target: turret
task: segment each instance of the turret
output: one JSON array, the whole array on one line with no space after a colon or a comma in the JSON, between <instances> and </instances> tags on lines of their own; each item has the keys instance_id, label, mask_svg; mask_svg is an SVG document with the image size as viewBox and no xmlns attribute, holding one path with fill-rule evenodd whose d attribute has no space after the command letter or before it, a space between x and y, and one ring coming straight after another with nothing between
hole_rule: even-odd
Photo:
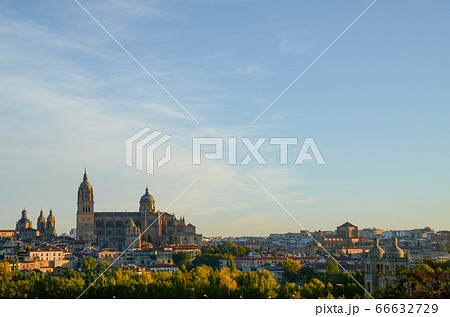
<instances>
[{"instance_id":1,"label":"turret","mask_svg":"<svg viewBox=\"0 0 450 317\"><path fill-rule=\"evenodd\" d=\"M45 232L46 224L46 220L43 214L43 212L41 208L40 215L37 220L37 229L40 233L42 236Z\"/></svg>"},{"instance_id":2,"label":"turret","mask_svg":"<svg viewBox=\"0 0 450 317\"><path fill-rule=\"evenodd\" d=\"M56 235L55 224L55 218L53 215L52 209L50 209L49 216L47 217L47 221L45 229L45 235L48 236L54 236Z\"/></svg>"},{"instance_id":3,"label":"turret","mask_svg":"<svg viewBox=\"0 0 450 317\"><path fill-rule=\"evenodd\" d=\"M92 241L95 239L94 220L94 206L93 189L88 179L86 169L84 171L83 180L80 185L78 190L77 211L77 239L88 241Z\"/></svg>"}]
</instances>

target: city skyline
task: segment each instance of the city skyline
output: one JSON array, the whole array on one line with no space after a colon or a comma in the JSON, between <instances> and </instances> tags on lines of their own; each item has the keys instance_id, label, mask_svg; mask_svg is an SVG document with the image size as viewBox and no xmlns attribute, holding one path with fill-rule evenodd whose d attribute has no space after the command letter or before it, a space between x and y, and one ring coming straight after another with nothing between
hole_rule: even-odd
<instances>
[{"instance_id":1,"label":"city skyline","mask_svg":"<svg viewBox=\"0 0 450 317\"><path fill-rule=\"evenodd\" d=\"M404 231L416 229L421 229L425 228L430 227L425 224L421 227L407 228L387 228L377 227L376 229L380 229L386 231ZM306 230L311 231L335 231L335 229L340 226L336 224L334 228L316 228L312 230L306 228ZM264 235L254 235L257 236L267 236L270 234L281 234L292 233L288 231L283 232L270 232ZM123 210L124 211L131 214L130 216L134 214L137 210L130 209L128 210ZM70 233L70 231L76 227L74 227L66 231L63 232L61 231L57 233L59 234L65 233L64 234ZM144 195L151 193L150 193L147 185L145 189ZM94 211L98 213L98 212L102 213L105 211L96 209L94 204ZM366 226L365 229L374 229L376 227ZM164 212L166 210L160 210L155 203L156 210ZM234 235L219 235L218 236L231 237ZM346 219L344 223L348 223L352 220ZM41 209L39 212L40 215L42 215L43 210ZM85 177L87 174L86 167L84 173ZM27 208L24 206L23 210L26 210L28 214ZM4 228L0 228L0 230L9 230ZM114 210L114 212L123 211L121 210ZM169 212L169 214L175 214L175 212ZM50 214L52 213L52 209L50 207ZM33 222L31 217L27 218ZM215 236L214 234L210 234L211 237ZM178 214L183 218L185 216ZM303 230L297 230L296 233ZM242 236L253 236L251 235L245 235ZM430 229L435 230L435 227ZM363 228L357 225L357 227ZM443 229L445 231L449 229ZM37 221L36 224L37 226Z\"/></svg>"},{"instance_id":2,"label":"city skyline","mask_svg":"<svg viewBox=\"0 0 450 317\"><path fill-rule=\"evenodd\" d=\"M316 3L288 2L282 5L266 2L224 0L214 4L198 1L111 3L103 1L79 2L197 119L198 124L163 90L74 2L0 3L0 38L5 45L0 48L0 87L1 176L0 229L14 228L24 206L34 226L40 211L53 209L58 234L75 227L76 211L76 193L85 166L95 191L95 211L136 211L147 184L156 201L156 207L163 212L197 176L199 180L167 211L190 220L203 235L240 236L301 231L300 227L251 178L257 179L307 230L332 230L347 220L361 228L410 229L428 226L436 230L449 230L450 219L448 123L448 44L444 30L448 29L447 2L424 3L420 1L377 2L281 97L256 122L252 123L373 1L357 1ZM298 166L277 164L279 154L271 149L263 150L270 164L229 165L224 161L207 161L198 166L192 165L191 140L197 137L248 137L254 142L261 137L313 137L327 163L322 166L310 161ZM173 136L171 162L151 175L125 165L125 140L144 127L149 127ZM294 160L299 148L289 150L289 163Z\"/></svg>"}]
</instances>

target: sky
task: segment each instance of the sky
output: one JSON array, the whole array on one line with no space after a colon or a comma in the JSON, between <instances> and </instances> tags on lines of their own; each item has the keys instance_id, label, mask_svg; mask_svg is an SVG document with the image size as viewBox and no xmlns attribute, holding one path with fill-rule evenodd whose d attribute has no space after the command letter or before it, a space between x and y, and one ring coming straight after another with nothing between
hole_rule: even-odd
<instances>
[{"instance_id":1,"label":"sky","mask_svg":"<svg viewBox=\"0 0 450 317\"><path fill-rule=\"evenodd\" d=\"M431 227L437 230L450 230L449 99L450 2L446 1L377 1L336 41L339 36L373 1L352 0L344 1L204 1L78 1L197 121L198 125L74 0L61 1L0 1L0 229L13 229L24 206L34 227L40 210L53 209L58 234L75 227L77 190L86 167L93 188L96 211L136 211L147 184L158 208L184 217L206 236L244 236L323 229L332 230L347 220L361 228L404 229ZM279 165L277 148L266 142L261 151L269 164L228 165L227 160L203 160L200 165L192 165L192 137L211 137L238 138L238 162L248 155L240 138L251 139L279 137L313 138L327 164L321 166L311 159L298 166L293 164L301 146L289 146L289 165ZM125 165L125 140L145 126L171 136L172 160L152 175ZM254 120L307 68L304 74L253 124Z\"/></svg>"}]
</instances>

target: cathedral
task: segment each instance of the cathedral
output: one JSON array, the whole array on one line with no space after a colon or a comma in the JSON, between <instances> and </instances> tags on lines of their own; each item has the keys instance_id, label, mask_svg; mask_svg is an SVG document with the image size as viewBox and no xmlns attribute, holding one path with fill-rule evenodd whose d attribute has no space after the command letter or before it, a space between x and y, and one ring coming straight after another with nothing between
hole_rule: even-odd
<instances>
[{"instance_id":1,"label":"cathedral","mask_svg":"<svg viewBox=\"0 0 450 317\"><path fill-rule=\"evenodd\" d=\"M393 237L393 245L385 251L380 246L377 237L374 241L374 246L369 251L365 266L365 288L370 295L378 288L384 288L390 279L395 279L396 277L394 273L396 266L402 266L409 269L410 258L398 245L397 237Z\"/></svg>"},{"instance_id":2,"label":"cathedral","mask_svg":"<svg viewBox=\"0 0 450 317\"><path fill-rule=\"evenodd\" d=\"M139 248L142 242L148 243L156 247L170 243L183 244L190 244L201 245L202 239L202 234L196 234L196 227L189 223L186 225L184 217L177 219L174 214L170 214L166 212L161 212L155 208L155 200L146 187L145 194L139 199L139 212L94 212L94 198L92 186L88 180L86 169L78 191L76 235L79 240L99 243L101 247L106 248L121 250L129 246Z\"/></svg>"},{"instance_id":3,"label":"cathedral","mask_svg":"<svg viewBox=\"0 0 450 317\"><path fill-rule=\"evenodd\" d=\"M51 209L50 210L49 215L46 220L41 209L40 214L37 220L37 229L32 229L32 223L27 217L27 212L24 208L22 212L22 217L17 221L15 230L18 238L22 240L31 240L38 237L50 239L56 237L55 218Z\"/></svg>"}]
</instances>

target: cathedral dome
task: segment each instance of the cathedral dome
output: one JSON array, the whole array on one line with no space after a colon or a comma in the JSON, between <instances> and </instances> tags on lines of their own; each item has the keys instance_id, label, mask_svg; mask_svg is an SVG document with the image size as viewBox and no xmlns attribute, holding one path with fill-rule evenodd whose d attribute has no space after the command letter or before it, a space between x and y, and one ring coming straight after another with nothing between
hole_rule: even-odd
<instances>
[{"instance_id":1,"label":"cathedral dome","mask_svg":"<svg viewBox=\"0 0 450 317\"><path fill-rule=\"evenodd\" d=\"M398 247L398 242L396 237L394 237L393 246L389 248L386 252L386 258L404 258L404 253L402 249Z\"/></svg>"},{"instance_id":2,"label":"cathedral dome","mask_svg":"<svg viewBox=\"0 0 450 317\"><path fill-rule=\"evenodd\" d=\"M31 227L31 222L27 217L27 211L24 209L22 212L22 218L18 220L20 221L17 222L21 223L25 223L30 224Z\"/></svg>"},{"instance_id":3,"label":"cathedral dome","mask_svg":"<svg viewBox=\"0 0 450 317\"><path fill-rule=\"evenodd\" d=\"M152 195L150 195L148 190L148 186L147 185L145 194L141 197L140 201L142 202L145 201L149 201L154 203L155 201Z\"/></svg>"},{"instance_id":4,"label":"cathedral dome","mask_svg":"<svg viewBox=\"0 0 450 317\"><path fill-rule=\"evenodd\" d=\"M383 257L384 253L383 249L379 246L379 242L378 238L375 238L374 241L374 246L369 250L368 257L374 259Z\"/></svg>"},{"instance_id":5,"label":"cathedral dome","mask_svg":"<svg viewBox=\"0 0 450 317\"><path fill-rule=\"evenodd\" d=\"M16 231L18 231L23 230L27 228L31 228L32 227L32 223L27 217L27 211L24 209L23 208L22 215L21 219L18 220L16 226Z\"/></svg>"},{"instance_id":6,"label":"cathedral dome","mask_svg":"<svg viewBox=\"0 0 450 317\"><path fill-rule=\"evenodd\" d=\"M78 194L78 200L81 201L93 201L93 190L91 185L87 177L86 168L85 170L83 180L80 185L79 187Z\"/></svg>"}]
</instances>

